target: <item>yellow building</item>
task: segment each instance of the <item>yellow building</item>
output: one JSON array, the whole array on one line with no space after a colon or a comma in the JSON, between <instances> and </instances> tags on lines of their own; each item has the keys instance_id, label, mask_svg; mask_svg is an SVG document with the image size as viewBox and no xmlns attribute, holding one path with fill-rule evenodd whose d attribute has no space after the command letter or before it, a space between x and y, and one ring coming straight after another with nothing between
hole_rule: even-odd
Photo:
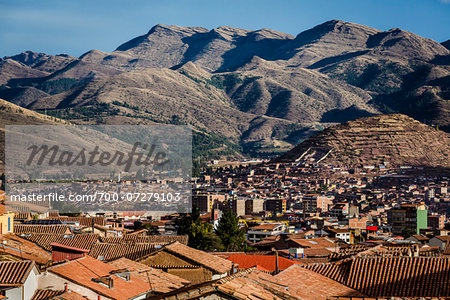
<instances>
[{"instance_id":1,"label":"yellow building","mask_svg":"<svg viewBox=\"0 0 450 300\"><path fill-rule=\"evenodd\" d=\"M0 204L0 236L1 234L12 233L13 231L14 217L14 213L11 213L6 211L6 207L4 205Z\"/></svg>"}]
</instances>

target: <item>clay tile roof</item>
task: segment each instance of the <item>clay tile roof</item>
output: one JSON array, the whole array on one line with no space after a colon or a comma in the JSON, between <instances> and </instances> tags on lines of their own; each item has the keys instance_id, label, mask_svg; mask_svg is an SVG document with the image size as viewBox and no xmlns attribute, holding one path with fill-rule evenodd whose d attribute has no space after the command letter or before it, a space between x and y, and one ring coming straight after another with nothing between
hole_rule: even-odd
<instances>
[{"instance_id":1,"label":"clay tile roof","mask_svg":"<svg viewBox=\"0 0 450 300\"><path fill-rule=\"evenodd\" d=\"M56 296L58 296L64 293L64 290L55 290L43 289L39 289L37 290L36 290L31 300L47 300L51 299Z\"/></svg>"},{"instance_id":2,"label":"clay tile roof","mask_svg":"<svg viewBox=\"0 0 450 300\"><path fill-rule=\"evenodd\" d=\"M294 293L290 292L287 285L265 272L252 268L225 277L219 280L202 283L194 285L166 294L152 297L152 299L198 299L210 296L215 297L217 294L220 298L246 300L284 300L299 299Z\"/></svg>"},{"instance_id":3,"label":"clay tile roof","mask_svg":"<svg viewBox=\"0 0 450 300\"><path fill-rule=\"evenodd\" d=\"M240 269L246 269L254 267L259 266L269 271L276 271L276 255L256 255L238 254L234 254L236 255L231 255L227 258L232 262L238 264ZM278 266L279 270L283 270L288 268L292 265L298 263L291 260L282 257L278 257Z\"/></svg>"},{"instance_id":4,"label":"clay tile roof","mask_svg":"<svg viewBox=\"0 0 450 300\"><path fill-rule=\"evenodd\" d=\"M30 261L17 261L19 262L11 261L6 261L4 262L0 262L0 286L15 286L24 284L24 283L28 276L34 265L34 262Z\"/></svg>"},{"instance_id":5,"label":"clay tile roof","mask_svg":"<svg viewBox=\"0 0 450 300\"><path fill-rule=\"evenodd\" d=\"M448 236L436 236L436 238L438 238L440 240L445 242L446 241L450 241L450 235Z\"/></svg>"},{"instance_id":6,"label":"clay tile roof","mask_svg":"<svg viewBox=\"0 0 450 300\"><path fill-rule=\"evenodd\" d=\"M351 264L348 262L344 262L340 264L336 263L327 263L315 264L304 266L305 268L327 277L331 279L342 283L345 282L349 272Z\"/></svg>"},{"instance_id":7,"label":"clay tile roof","mask_svg":"<svg viewBox=\"0 0 450 300\"><path fill-rule=\"evenodd\" d=\"M126 258L121 258L107 263L115 268L120 269L126 268L131 272L131 276L136 276L142 280L150 284L152 288L155 292L162 293L166 293L174 290L179 289L191 283L187 280L177 276L157 269L151 268L143 264L130 260Z\"/></svg>"},{"instance_id":8,"label":"clay tile roof","mask_svg":"<svg viewBox=\"0 0 450 300\"><path fill-rule=\"evenodd\" d=\"M209 254L206 252L189 247L178 242L175 242L171 244L164 247L163 250L168 252L173 253L186 258L217 273L221 274L226 273L231 271L233 264L231 261L224 259L220 257Z\"/></svg>"},{"instance_id":9,"label":"clay tile roof","mask_svg":"<svg viewBox=\"0 0 450 300\"><path fill-rule=\"evenodd\" d=\"M241 273L235 274L220 280L214 285L218 291L231 296L236 299L263 299L267 300L290 299L300 299L293 292L288 289L286 283L285 283L266 273L255 269L250 269Z\"/></svg>"},{"instance_id":10,"label":"clay tile roof","mask_svg":"<svg viewBox=\"0 0 450 300\"><path fill-rule=\"evenodd\" d=\"M447 241L446 248L444 250L443 254L446 255L450 255L450 241Z\"/></svg>"},{"instance_id":11,"label":"clay tile roof","mask_svg":"<svg viewBox=\"0 0 450 300\"><path fill-rule=\"evenodd\" d=\"M38 265L43 265L47 263L51 260L51 254L32 242L24 239L13 234L6 234L4 235L0 235L0 253L5 253L9 255L13 256L21 260L31 260L35 261Z\"/></svg>"},{"instance_id":12,"label":"clay tile roof","mask_svg":"<svg viewBox=\"0 0 450 300\"><path fill-rule=\"evenodd\" d=\"M450 258L440 257L369 257L367 258L355 258L341 263L304 266L308 269L337 281L361 292L371 297L450 297Z\"/></svg>"},{"instance_id":13,"label":"clay tile roof","mask_svg":"<svg viewBox=\"0 0 450 300\"><path fill-rule=\"evenodd\" d=\"M18 234L39 233L43 233L62 234L71 233L71 231L68 225L32 225L14 224L14 233Z\"/></svg>"},{"instance_id":14,"label":"clay tile roof","mask_svg":"<svg viewBox=\"0 0 450 300\"><path fill-rule=\"evenodd\" d=\"M90 250L93 246L98 240L98 235L89 233L85 234L68 234L70 235L62 234L52 234L33 233L29 234L22 234L21 237L35 243L47 251L51 251L51 244L56 243L67 246L72 247Z\"/></svg>"},{"instance_id":15,"label":"clay tile roof","mask_svg":"<svg viewBox=\"0 0 450 300\"><path fill-rule=\"evenodd\" d=\"M284 282L289 286L289 290L300 298L303 299L329 299L329 297L366 297L362 293L324 276L304 268L297 265L293 265L287 269L274 276L274 277L282 282Z\"/></svg>"},{"instance_id":16,"label":"clay tile roof","mask_svg":"<svg viewBox=\"0 0 450 300\"><path fill-rule=\"evenodd\" d=\"M150 290L149 284L135 276L131 276L130 280L128 281L110 273L116 269L115 267L102 262L91 257L87 256L79 259L68 262L63 264L48 268L48 271L84 287L94 291L99 294L112 299L129 299L145 293ZM92 280L103 276L107 276L113 280L113 289L99 283Z\"/></svg>"},{"instance_id":17,"label":"clay tile roof","mask_svg":"<svg viewBox=\"0 0 450 300\"><path fill-rule=\"evenodd\" d=\"M56 248L61 248L66 250L70 250L78 252L88 252L91 250L88 250L80 248L68 246L61 244L55 243L51 243L52 249L52 250Z\"/></svg>"},{"instance_id":18,"label":"clay tile roof","mask_svg":"<svg viewBox=\"0 0 450 300\"><path fill-rule=\"evenodd\" d=\"M307 239L300 239L292 238L289 240L301 246L307 248L335 248L339 246L330 239L322 237L319 238Z\"/></svg>"},{"instance_id":19,"label":"clay tile roof","mask_svg":"<svg viewBox=\"0 0 450 300\"><path fill-rule=\"evenodd\" d=\"M282 224L260 224L262 225L253 226L255 227L250 227L249 230L272 230L280 226Z\"/></svg>"},{"instance_id":20,"label":"clay tile roof","mask_svg":"<svg viewBox=\"0 0 450 300\"><path fill-rule=\"evenodd\" d=\"M92 226L92 222L97 225L104 226L105 224L105 218L103 217L73 217L62 216L58 217L51 218L54 219L59 220L63 222L77 222L82 226Z\"/></svg>"},{"instance_id":21,"label":"clay tile roof","mask_svg":"<svg viewBox=\"0 0 450 300\"><path fill-rule=\"evenodd\" d=\"M188 235L176 235L172 236L156 235L143 236L133 235L126 235L122 237L100 237L100 242L111 243L118 243L116 244L123 243L151 243L163 245L171 243L176 241L181 243L187 246L188 240Z\"/></svg>"},{"instance_id":22,"label":"clay tile roof","mask_svg":"<svg viewBox=\"0 0 450 300\"><path fill-rule=\"evenodd\" d=\"M420 235L413 235L413 237L420 241L428 241L429 239L428 237Z\"/></svg>"},{"instance_id":23,"label":"clay tile roof","mask_svg":"<svg viewBox=\"0 0 450 300\"><path fill-rule=\"evenodd\" d=\"M125 257L129 259L135 260L152 253L156 250L156 245L149 243L125 243L119 244L103 243L97 242L99 243L94 244L90 251L89 255L97 259L104 261L110 261Z\"/></svg>"},{"instance_id":24,"label":"clay tile roof","mask_svg":"<svg viewBox=\"0 0 450 300\"><path fill-rule=\"evenodd\" d=\"M86 300L87 298L78 293L68 290L70 291L65 291L65 292L59 295L55 296L52 297L51 300Z\"/></svg>"}]
</instances>

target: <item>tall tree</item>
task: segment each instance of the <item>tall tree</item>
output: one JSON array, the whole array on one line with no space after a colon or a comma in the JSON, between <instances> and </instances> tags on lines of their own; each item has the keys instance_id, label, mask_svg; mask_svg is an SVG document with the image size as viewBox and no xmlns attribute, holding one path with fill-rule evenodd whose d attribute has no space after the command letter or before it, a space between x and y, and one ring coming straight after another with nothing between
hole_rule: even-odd
<instances>
[{"instance_id":1,"label":"tall tree","mask_svg":"<svg viewBox=\"0 0 450 300\"><path fill-rule=\"evenodd\" d=\"M178 234L184 235L185 234L189 236L188 245L191 247L202 250L208 251L212 251L222 249L221 241L213 231L212 225L208 223L203 223L200 218L200 212L198 208L194 206L191 214L187 214L174 221L178 228Z\"/></svg>"},{"instance_id":2,"label":"tall tree","mask_svg":"<svg viewBox=\"0 0 450 300\"><path fill-rule=\"evenodd\" d=\"M231 210L226 210L223 214L220 220L217 228L216 233L222 242L223 246L226 251L242 251L248 248L245 237L245 232L239 227L237 215Z\"/></svg>"}]
</instances>

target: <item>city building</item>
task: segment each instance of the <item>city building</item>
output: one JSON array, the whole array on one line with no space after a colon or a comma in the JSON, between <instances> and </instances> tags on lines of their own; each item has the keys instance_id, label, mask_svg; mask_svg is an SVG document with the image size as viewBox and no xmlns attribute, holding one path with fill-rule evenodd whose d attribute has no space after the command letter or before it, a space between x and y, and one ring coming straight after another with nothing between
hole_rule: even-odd
<instances>
[{"instance_id":1,"label":"city building","mask_svg":"<svg viewBox=\"0 0 450 300\"><path fill-rule=\"evenodd\" d=\"M238 198L234 198L230 200L229 201L229 209L230 209L238 216L242 216L246 214L246 204L247 198L244 198L240 197Z\"/></svg>"},{"instance_id":2,"label":"city building","mask_svg":"<svg viewBox=\"0 0 450 300\"><path fill-rule=\"evenodd\" d=\"M272 212L277 212L282 213L286 212L287 206L286 208L287 202L285 199L267 199L264 203L264 210Z\"/></svg>"},{"instance_id":3,"label":"city building","mask_svg":"<svg viewBox=\"0 0 450 300\"><path fill-rule=\"evenodd\" d=\"M245 201L245 214L248 215L252 214L253 213L258 213L264 210L264 199L256 198L250 198Z\"/></svg>"},{"instance_id":4,"label":"city building","mask_svg":"<svg viewBox=\"0 0 450 300\"><path fill-rule=\"evenodd\" d=\"M8 212L5 205L0 204L0 235L3 234L12 233L14 230L14 225L13 227L14 221L14 213Z\"/></svg>"},{"instance_id":5,"label":"city building","mask_svg":"<svg viewBox=\"0 0 450 300\"><path fill-rule=\"evenodd\" d=\"M252 242L259 242L268 237L271 236L277 235L286 231L286 225L283 223L277 223L275 224L263 224L253 227L249 228L247 234L247 240L251 241Z\"/></svg>"},{"instance_id":6,"label":"city building","mask_svg":"<svg viewBox=\"0 0 450 300\"><path fill-rule=\"evenodd\" d=\"M227 195L223 194L200 193L199 193L192 196L192 205L194 205L198 207L200 211L201 212L205 213L207 212L211 212L216 202L223 202L227 200Z\"/></svg>"},{"instance_id":7,"label":"city building","mask_svg":"<svg viewBox=\"0 0 450 300\"><path fill-rule=\"evenodd\" d=\"M443 229L445 225L445 216L443 215L428 215L428 220L427 218L428 226L429 228L434 229Z\"/></svg>"},{"instance_id":8,"label":"city building","mask_svg":"<svg viewBox=\"0 0 450 300\"><path fill-rule=\"evenodd\" d=\"M397 208L392 208L389 215L392 226L392 232L397 235L400 235L408 237L412 235L419 234L421 229L427 228L427 206L421 203L419 204L403 204Z\"/></svg>"},{"instance_id":9,"label":"city building","mask_svg":"<svg viewBox=\"0 0 450 300\"><path fill-rule=\"evenodd\" d=\"M303 212L306 213L313 213L328 212L330 206L332 205L334 197L325 195L313 194L307 194L309 195L304 195L302 199L303 207Z\"/></svg>"}]
</instances>

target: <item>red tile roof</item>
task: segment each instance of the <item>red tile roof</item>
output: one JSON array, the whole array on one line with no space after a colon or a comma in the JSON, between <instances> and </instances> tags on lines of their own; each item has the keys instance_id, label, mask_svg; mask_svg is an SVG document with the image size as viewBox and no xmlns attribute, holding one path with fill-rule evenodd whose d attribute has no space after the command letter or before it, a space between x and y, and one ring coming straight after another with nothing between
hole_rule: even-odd
<instances>
[{"instance_id":1,"label":"red tile roof","mask_svg":"<svg viewBox=\"0 0 450 300\"><path fill-rule=\"evenodd\" d=\"M213 296L218 296L217 298L245 300L284 300L299 299L294 292L290 291L285 283L266 273L252 268L237 273L218 280L199 284L187 287L186 288L163 295L151 297L154 299L202 299L207 297L216 298Z\"/></svg>"},{"instance_id":2,"label":"red tile roof","mask_svg":"<svg viewBox=\"0 0 450 300\"><path fill-rule=\"evenodd\" d=\"M145 256L152 253L156 251L155 245L150 243L125 243L121 244L99 243L95 243L91 249L89 255L97 259L104 261L110 261L125 257L129 259L135 260Z\"/></svg>"},{"instance_id":3,"label":"red tile roof","mask_svg":"<svg viewBox=\"0 0 450 300\"><path fill-rule=\"evenodd\" d=\"M275 277L261 271L253 269L249 269L241 273L235 274L220 280L214 285L218 291L230 296L235 299L262 299L266 300L291 299L298 299L296 294L287 288L287 283L276 279Z\"/></svg>"},{"instance_id":4,"label":"red tile roof","mask_svg":"<svg viewBox=\"0 0 450 300\"><path fill-rule=\"evenodd\" d=\"M256 255L238 254L234 254L236 255L231 255L227 258L232 262L238 264L240 269L246 269L251 268L257 266L261 267L264 269L272 272L276 270L276 255ZM278 270L284 270L297 263L291 260L282 257L278 257Z\"/></svg>"},{"instance_id":5,"label":"red tile roof","mask_svg":"<svg viewBox=\"0 0 450 300\"><path fill-rule=\"evenodd\" d=\"M318 238L308 239L301 239L291 238L290 241L297 244L299 246L307 248L334 248L338 249L339 245L337 244L332 240L328 238L322 237Z\"/></svg>"},{"instance_id":6,"label":"red tile roof","mask_svg":"<svg viewBox=\"0 0 450 300\"><path fill-rule=\"evenodd\" d=\"M289 290L301 299L322 299L324 300L330 297L344 297L348 298L353 297L365 297L363 294L353 289L319 274L304 268L298 265L294 265L274 276L279 281L283 282L289 286Z\"/></svg>"},{"instance_id":7,"label":"red tile roof","mask_svg":"<svg viewBox=\"0 0 450 300\"><path fill-rule=\"evenodd\" d=\"M117 269L122 269L126 268L131 272L131 276L136 276L142 280L149 283L153 290L158 293L166 293L174 290L179 289L191 283L187 280L177 276L157 269L151 268L143 264L124 258L119 259L107 263Z\"/></svg>"},{"instance_id":8,"label":"red tile roof","mask_svg":"<svg viewBox=\"0 0 450 300\"><path fill-rule=\"evenodd\" d=\"M62 249L75 251L80 252L89 252L90 250L74 247L64 245L56 243L52 243L51 246L53 251L56 248Z\"/></svg>"},{"instance_id":9,"label":"red tile roof","mask_svg":"<svg viewBox=\"0 0 450 300\"><path fill-rule=\"evenodd\" d=\"M61 234L32 233L30 234L22 234L21 237L35 243L47 251L51 251L51 244L56 243L67 246L72 247L85 249L90 250L99 238L97 234L93 234L89 233L85 234L71 234L69 235Z\"/></svg>"},{"instance_id":10,"label":"red tile roof","mask_svg":"<svg viewBox=\"0 0 450 300\"><path fill-rule=\"evenodd\" d=\"M233 264L232 262L217 256L211 255L206 252L189 247L178 242L175 242L171 244L164 247L163 250L177 255L188 259L200 265L217 273L222 274L226 273L231 271Z\"/></svg>"},{"instance_id":11,"label":"red tile roof","mask_svg":"<svg viewBox=\"0 0 450 300\"><path fill-rule=\"evenodd\" d=\"M57 296L52 297L51 300L86 300L87 298L83 296L78 293L68 290L70 291L65 291L65 292Z\"/></svg>"},{"instance_id":12,"label":"red tile roof","mask_svg":"<svg viewBox=\"0 0 450 300\"><path fill-rule=\"evenodd\" d=\"M148 283L134 276L128 281L111 274L111 272L117 269L115 267L102 262L91 257L86 257L75 260L56 266L48 268L48 271L56 274L64 278L89 289L99 294L112 299L129 299L146 293L150 288ZM103 276L107 276L113 280L113 288L109 288L99 283L93 281L92 279L101 277Z\"/></svg>"},{"instance_id":13,"label":"red tile roof","mask_svg":"<svg viewBox=\"0 0 450 300\"><path fill-rule=\"evenodd\" d=\"M249 230L273 230L278 227L282 225L280 224L260 224L262 225L253 226L255 227L250 227Z\"/></svg>"},{"instance_id":14,"label":"red tile roof","mask_svg":"<svg viewBox=\"0 0 450 300\"><path fill-rule=\"evenodd\" d=\"M371 257L369 258L356 258L341 263L304 266L306 268L335 280L359 291L371 297L450 297L450 258L438 257Z\"/></svg>"},{"instance_id":15,"label":"red tile roof","mask_svg":"<svg viewBox=\"0 0 450 300\"><path fill-rule=\"evenodd\" d=\"M50 261L51 257L50 253L46 251L37 245L29 241L19 237L13 234L7 234L3 235L0 235L0 253L6 253L15 257L22 260L31 260L35 261L38 265L44 265Z\"/></svg>"},{"instance_id":16,"label":"red tile roof","mask_svg":"<svg viewBox=\"0 0 450 300\"><path fill-rule=\"evenodd\" d=\"M28 275L34 266L34 262L30 261L20 261L16 262L10 261L6 261L4 262L0 262L0 286L16 286L24 284L26 279L27 279Z\"/></svg>"},{"instance_id":17,"label":"red tile roof","mask_svg":"<svg viewBox=\"0 0 450 300\"><path fill-rule=\"evenodd\" d=\"M14 233L19 234L37 233L66 234L71 233L71 231L68 225L30 225L18 224L14 224Z\"/></svg>"},{"instance_id":18,"label":"red tile roof","mask_svg":"<svg viewBox=\"0 0 450 300\"><path fill-rule=\"evenodd\" d=\"M446 248L444 250L443 254L446 255L450 255L450 241L447 241Z\"/></svg>"},{"instance_id":19,"label":"red tile roof","mask_svg":"<svg viewBox=\"0 0 450 300\"><path fill-rule=\"evenodd\" d=\"M105 224L105 218L103 217L73 217L62 216L58 217L53 217L50 219L54 219L59 220L63 222L77 222L82 226L92 226L92 222L97 225L104 226Z\"/></svg>"},{"instance_id":20,"label":"red tile roof","mask_svg":"<svg viewBox=\"0 0 450 300\"><path fill-rule=\"evenodd\" d=\"M135 235L126 235L122 237L100 237L101 242L110 243L152 243L164 245L177 241L187 246L188 240L188 235L173 235L175 236L155 235L143 236Z\"/></svg>"},{"instance_id":21,"label":"red tile roof","mask_svg":"<svg viewBox=\"0 0 450 300\"><path fill-rule=\"evenodd\" d=\"M39 289L37 290L36 290L31 300L47 300L51 299L56 296L58 296L64 293L64 290L55 290L43 289Z\"/></svg>"}]
</instances>

